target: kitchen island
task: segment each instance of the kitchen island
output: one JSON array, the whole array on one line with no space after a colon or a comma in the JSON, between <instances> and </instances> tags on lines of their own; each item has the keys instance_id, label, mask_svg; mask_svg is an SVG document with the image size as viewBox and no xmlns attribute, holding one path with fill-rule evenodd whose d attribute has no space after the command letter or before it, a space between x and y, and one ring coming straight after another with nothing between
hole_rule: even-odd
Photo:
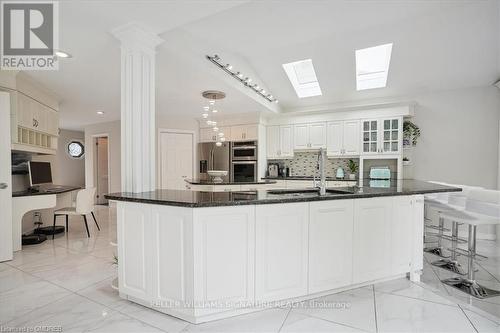
<instances>
[{"instance_id":1,"label":"kitchen island","mask_svg":"<svg viewBox=\"0 0 500 333\"><path fill-rule=\"evenodd\" d=\"M457 191L461 189L424 182L409 180L398 180L383 188L366 186L362 187L334 188L321 197L315 189L305 189L301 191L275 190L212 192L165 190L141 193L118 193L105 196L117 204L119 275L119 289L121 297L193 323L205 322L279 305L286 302L310 299L340 291L407 275L414 281L418 281L423 265L423 230L424 194Z\"/></svg>"}]
</instances>

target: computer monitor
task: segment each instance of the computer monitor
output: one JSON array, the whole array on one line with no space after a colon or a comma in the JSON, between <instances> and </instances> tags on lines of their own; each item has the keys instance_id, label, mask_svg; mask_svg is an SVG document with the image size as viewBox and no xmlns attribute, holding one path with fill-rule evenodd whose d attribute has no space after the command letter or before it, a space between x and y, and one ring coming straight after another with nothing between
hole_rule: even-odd
<instances>
[{"instance_id":1,"label":"computer monitor","mask_svg":"<svg viewBox=\"0 0 500 333\"><path fill-rule=\"evenodd\" d=\"M51 166L50 162L41 162L29 161L28 165L30 184L32 187L37 185L48 184L52 184L52 179Z\"/></svg>"}]
</instances>

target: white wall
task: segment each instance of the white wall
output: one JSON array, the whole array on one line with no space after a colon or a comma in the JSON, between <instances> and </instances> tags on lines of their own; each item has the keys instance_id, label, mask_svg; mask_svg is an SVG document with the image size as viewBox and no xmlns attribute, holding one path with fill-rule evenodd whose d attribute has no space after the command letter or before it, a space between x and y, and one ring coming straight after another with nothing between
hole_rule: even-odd
<instances>
[{"instance_id":1,"label":"white wall","mask_svg":"<svg viewBox=\"0 0 500 333\"><path fill-rule=\"evenodd\" d=\"M414 122L421 128L421 136L415 149L413 160L414 169L413 174L415 179L426 180L439 180L452 183L483 186L487 188L496 189L497 185L499 155L499 129L500 93L496 87L480 87L430 94L414 97L418 104L415 114Z\"/></svg>"},{"instance_id":2,"label":"white wall","mask_svg":"<svg viewBox=\"0 0 500 333\"><path fill-rule=\"evenodd\" d=\"M94 153L93 151L94 147L92 138L97 135L108 134L109 140L109 148L110 154L109 158L110 180L110 192L121 192L121 163L120 152L121 148L120 133L120 121L114 122L102 123L91 125L85 127L85 143L87 151L85 161L85 183L87 187L92 187L94 182L93 173L94 164L93 159ZM173 129L193 131L195 142L198 142L198 122L193 118L163 115L157 115L156 124L157 129ZM198 166L197 159L195 155L195 169L196 175ZM156 136L158 131L156 131Z\"/></svg>"},{"instance_id":3,"label":"white wall","mask_svg":"<svg viewBox=\"0 0 500 333\"><path fill-rule=\"evenodd\" d=\"M86 149L85 160L85 181L86 187L94 187L94 179L93 175L94 169L94 152L95 146L93 140L94 137L106 134L108 137L109 161L108 160L110 172L109 177L110 185L109 189L111 193L121 191L121 138L120 121L116 121L112 122L102 123L86 126L85 129L85 145Z\"/></svg>"},{"instance_id":4,"label":"white wall","mask_svg":"<svg viewBox=\"0 0 500 333\"><path fill-rule=\"evenodd\" d=\"M61 128L59 135L58 142L58 149L56 155L32 155L32 161L46 161L51 162L52 175L54 184L61 185L70 185L82 187L85 185L85 163L84 158L79 159L75 159L69 156L67 152L67 146L70 141L75 140L82 142L84 142L84 133L79 131L62 130Z\"/></svg>"}]
</instances>

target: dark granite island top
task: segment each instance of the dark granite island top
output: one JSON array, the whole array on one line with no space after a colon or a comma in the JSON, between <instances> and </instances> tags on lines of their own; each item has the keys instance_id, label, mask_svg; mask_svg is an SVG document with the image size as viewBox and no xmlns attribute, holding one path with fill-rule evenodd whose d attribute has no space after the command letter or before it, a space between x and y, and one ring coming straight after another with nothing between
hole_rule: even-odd
<instances>
[{"instance_id":1,"label":"dark granite island top","mask_svg":"<svg viewBox=\"0 0 500 333\"><path fill-rule=\"evenodd\" d=\"M229 182L225 181L219 182L214 182L209 180L191 179L185 179L185 183L186 182L192 185L259 185L274 184L277 182L274 180L266 180L250 182Z\"/></svg>"},{"instance_id":2,"label":"dark granite island top","mask_svg":"<svg viewBox=\"0 0 500 333\"><path fill-rule=\"evenodd\" d=\"M109 200L187 207L209 207L266 204L302 202L328 200L349 199L424 194L447 192L460 192L460 188L445 186L428 182L413 180L394 180L382 187L377 183L371 183L367 180L363 187L352 187L332 188L333 192L321 196L316 192L302 193L298 195L290 192L295 192L300 190L269 190L247 191L217 192L192 191L176 190L158 190L149 192L135 193L113 193L104 196ZM283 193L283 191L287 191L290 193Z\"/></svg>"},{"instance_id":3,"label":"dark granite island top","mask_svg":"<svg viewBox=\"0 0 500 333\"><path fill-rule=\"evenodd\" d=\"M72 186L54 185L54 186L46 188L40 188L40 190L36 191L25 190L21 191L16 191L12 193L12 197L36 196L41 195L45 195L60 194L77 190L81 189L81 187Z\"/></svg>"},{"instance_id":4,"label":"dark granite island top","mask_svg":"<svg viewBox=\"0 0 500 333\"><path fill-rule=\"evenodd\" d=\"M264 180L304 180L306 181L311 180L311 181L315 179L313 176L282 176L274 177L266 176L261 178ZM352 182L356 182L359 180L357 179L340 178L332 177L326 177L327 182L328 181L339 181ZM320 179L318 178L320 177L316 177L316 180Z\"/></svg>"}]
</instances>

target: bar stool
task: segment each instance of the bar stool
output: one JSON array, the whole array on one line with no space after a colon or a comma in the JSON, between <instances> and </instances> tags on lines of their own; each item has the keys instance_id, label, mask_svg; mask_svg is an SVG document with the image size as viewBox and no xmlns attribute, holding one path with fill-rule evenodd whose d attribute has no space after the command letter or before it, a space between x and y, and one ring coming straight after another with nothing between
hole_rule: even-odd
<instances>
[{"instance_id":1,"label":"bar stool","mask_svg":"<svg viewBox=\"0 0 500 333\"><path fill-rule=\"evenodd\" d=\"M492 190L472 190L468 193L464 211L449 211L440 213L440 217L459 223L468 224L468 250L456 249L468 258L468 269L466 277L455 277L443 280L442 282L448 285L477 298L482 299L500 295L500 291L490 289L478 284L475 279L475 260L478 258L487 258L476 253L476 242L477 226L482 225L496 225L500 224L500 192Z\"/></svg>"}]
</instances>

